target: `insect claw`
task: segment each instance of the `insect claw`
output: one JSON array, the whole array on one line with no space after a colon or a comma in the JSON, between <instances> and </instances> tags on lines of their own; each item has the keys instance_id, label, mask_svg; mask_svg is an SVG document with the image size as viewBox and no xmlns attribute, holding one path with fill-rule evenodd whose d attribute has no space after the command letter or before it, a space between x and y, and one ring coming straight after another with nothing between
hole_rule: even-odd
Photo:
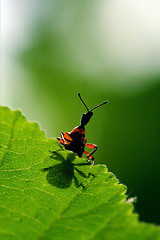
<instances>
[{"instance_id":1,"label":"insect claw","mask_svg":"<svg viewBox=\"0 0 160 240\"><path fill-rule=\"evenodd\" d=\"M95 160L86 159L88 160L87 161L90 165L91 163L93 167L95 163Z\"/></svg>"}]
</instances>

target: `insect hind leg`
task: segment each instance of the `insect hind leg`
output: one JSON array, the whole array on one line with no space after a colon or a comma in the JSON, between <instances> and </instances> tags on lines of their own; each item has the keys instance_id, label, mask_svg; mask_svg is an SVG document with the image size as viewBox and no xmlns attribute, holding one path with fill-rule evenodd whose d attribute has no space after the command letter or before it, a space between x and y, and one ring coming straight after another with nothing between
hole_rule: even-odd
<instances>
[{"instance_id":1,"label":"insect hind leg","mask_svg":"<svg viewBox=\"0 0 160 240\"><path fill-rule=\"evenodd\" d=\"M62 138L58 137L57 139L63 146L65 144Z\"/></svg>"},{"instance_id":2,"label":"insect hind leg","mask_svg":"<svg viewBox=\"0 0 160 240\"><path fill-rule=\"evenodd\" d=\"M73 140L72 139L69 134L69 132L64 132L66 133L61 132L61 138L58 137L57 139L61 144L65 146L71 144L69 143Z\"/></svg>"}]
</instances>

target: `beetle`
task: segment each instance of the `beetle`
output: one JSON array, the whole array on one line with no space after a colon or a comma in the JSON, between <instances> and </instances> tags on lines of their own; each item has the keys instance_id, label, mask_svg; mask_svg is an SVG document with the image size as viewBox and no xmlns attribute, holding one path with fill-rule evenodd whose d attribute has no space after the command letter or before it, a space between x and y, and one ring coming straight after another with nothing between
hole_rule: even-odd
<instances>
[{"instance_id":1,"label":"beetle","mask_svg":"<svg viewBox=\"0 0 160 240\"><path fill-rule=\"evenodd\" d=\"M84 105L87 110L87 113L83 113L81 118L80 125L76 127L70 132L61 132L61 138L58 137L57 140L64 146L66 150L69 150L75 153L81 158L83 153L86 155L87 159L87 161L93 165L94 165L95 161L93 155L97 149L97 145L91 143L87 143L85 136L85 128L86 124L90 121L90 119L93 115L93 110L109 102L106 101L89 110L85 103L82 99L80 93L78 93L78 95L81 101ZM85 150L85 146L91 149L94 149L90 153Z\"/></svg>"}]
</instances>

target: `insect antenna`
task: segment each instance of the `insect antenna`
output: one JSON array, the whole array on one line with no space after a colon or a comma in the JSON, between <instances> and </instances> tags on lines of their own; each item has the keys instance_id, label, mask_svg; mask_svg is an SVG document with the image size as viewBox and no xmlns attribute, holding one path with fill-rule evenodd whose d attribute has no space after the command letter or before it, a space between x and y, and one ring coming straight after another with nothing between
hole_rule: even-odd
<instances>
[{"instance_id":1,"label":"insect antenna","mask_svg":"<svg viewBox=\"0 0 160 240\"><path fill-rule=\"evenodd\" d=\"M107 101L104 102L98 105L89 111L92 111L97 108L109 102Z\"/></svg>"},{"instance_id":2,"label":"insect antenna","mask_svg":"<svg viewBox=\"0 0 160 240\"><path fill-rule=\"evenodd\" d=\"M82 99L80 93L78 93L78 95L80 99L86 108L88 112L89 110L88 108Z\"/></svg>"}]
</instances>

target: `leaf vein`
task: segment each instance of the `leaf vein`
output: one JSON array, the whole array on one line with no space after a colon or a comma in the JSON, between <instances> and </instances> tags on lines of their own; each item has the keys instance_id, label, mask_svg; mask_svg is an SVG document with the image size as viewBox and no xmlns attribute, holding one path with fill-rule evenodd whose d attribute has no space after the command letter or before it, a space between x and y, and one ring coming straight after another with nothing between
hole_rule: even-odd
<instances>
[{"instance_id":1,"label":"leaf vein","mask_svg":"<svg viewBox=\"0 0 160 240\"><path fill-rule=\"evenodd\" d=\"M14 129L14 125L15 127L16 123L21 115L16 115L15 119L14 120L11 128L10 137L7 148L3 156L2 157L2 161L1 159L0 165L2 165L5 159L5 157L7 153L8 149L9 150L11 142L11 139L13 139Z\"/></svg>"}]
</instances>

